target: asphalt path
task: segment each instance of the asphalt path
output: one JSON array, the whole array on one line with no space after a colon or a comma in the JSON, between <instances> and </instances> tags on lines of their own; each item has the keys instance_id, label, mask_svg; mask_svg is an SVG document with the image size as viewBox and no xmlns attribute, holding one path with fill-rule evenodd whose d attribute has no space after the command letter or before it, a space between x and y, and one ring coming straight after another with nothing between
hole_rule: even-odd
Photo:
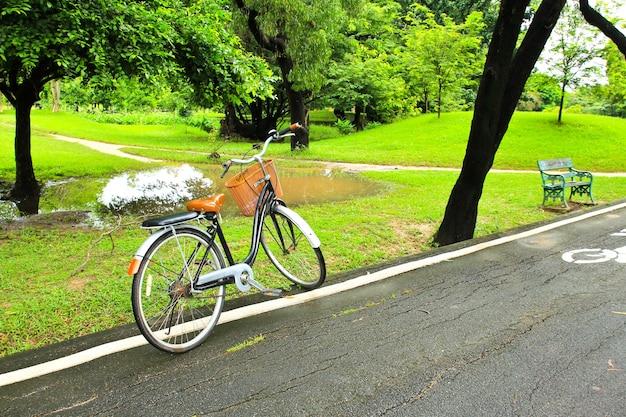
<instances>
[{"instance_id":1,"label":"asphalt path","mask_svg":"<svg viewBox=\"0 0 626 417\"><path fill-rule=\"evenodd\" d=\"M224 314L225 320L202 346L184 355L167 355L143 343L131 326L0 359L0 416L449 416L626 416L626 202L611 206L560 217L558 222L546 223L484 239L474 240L345 274L318 290L282 299L233 308ZM77 360L54 371L39 370L64 357ZM260 335L259 342L232 352L228 350ZM96 353L103 346L115 346L110 352ZM80 360L80 352L88 352L88 358Z\"/></svg>"}]
</instances>

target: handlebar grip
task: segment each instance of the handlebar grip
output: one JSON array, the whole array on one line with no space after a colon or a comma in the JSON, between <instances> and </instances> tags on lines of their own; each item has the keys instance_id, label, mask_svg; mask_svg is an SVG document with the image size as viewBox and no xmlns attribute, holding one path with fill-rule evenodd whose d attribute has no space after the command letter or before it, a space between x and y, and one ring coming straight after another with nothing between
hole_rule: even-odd
<instances>
[{"instance_id":1,"label":"handlebar grip","mask_svg":"<svg viewBox=\"0 0 626 417\"><path fill-rule=\"evenodd\" d=\"M290 132L292 132L302 127L298 122L291 124L290 126L278 132L278 136L282 136Z\"/></svg>"}]
</instances>

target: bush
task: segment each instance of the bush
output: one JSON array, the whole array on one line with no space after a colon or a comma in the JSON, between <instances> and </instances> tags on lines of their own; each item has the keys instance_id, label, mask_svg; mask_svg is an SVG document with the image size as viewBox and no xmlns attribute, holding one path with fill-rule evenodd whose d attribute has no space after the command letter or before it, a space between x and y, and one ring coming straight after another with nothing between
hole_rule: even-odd
<instances>
[{"instance_id":1,"label":"bush","mask_svg":"<svg viewBox=\"0 0 626 417\"><path fill-rule=\"evenodd\" d=\"M187 125L199 128L208 133L211 133L215 127L213 123L206 115L201 114L197 114L185 119L184 118L183 123L187 124Z\"/></svg>"},{"instance_id":2,"label":"bush","mask_svg":"<svg viewBox=\"0 0 626 417\"><path fill-rule=\"evenodd\" d=\"M366 130L368 130L376 128L383 125L379 122L369 122L369 124L368 122L364 128Z\"/></svg>"},{"instance_id":3,"label":"bush","mask_svg":"<svg viewBox=\"0 0 626 417\"><path fill-rule=\"evenodd\" d=\"M180 109L177 116L173 113L156 112L140 113L81 113L81 116L96 122L124 125L162 125L166 126L181 123L190 126L199 128L210 134L214 130L215 126L214 122L206 115L202 114L192 114L191 111ZM182 116L187 113L190 116Z\"/></svg>"},{"instance_id":4,"label":"bush","mask_svg":"<svg viewBox=\"0 0 626 417\"><path fill-rule=\"evenodd\" d=\"M346 135L354 132L354 127L352 123L348 120L337 120L336 125L342 135Z\"/></svg>"},{"instance_id":5,"label":"bush","mask_svg":"<svg viewBox=\"0 0 626 417\"><path fill-rule=\"evenodd\" d=\"M179 117L188 118L192 116L192 110L188 107L183 107L178 110Z\"/></svg>"}]
</instances>

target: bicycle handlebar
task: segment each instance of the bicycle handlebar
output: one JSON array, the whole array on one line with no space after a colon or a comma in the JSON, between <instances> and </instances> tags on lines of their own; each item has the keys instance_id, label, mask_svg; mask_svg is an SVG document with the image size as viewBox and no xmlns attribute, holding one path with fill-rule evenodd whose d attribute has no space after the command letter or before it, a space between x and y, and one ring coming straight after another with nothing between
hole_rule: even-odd
<instances>
[{"instance_id":1,"label":"bicycle handlebar","mask_svg":"<svg viewBox=\"0 0 626 417\"><path fill-rule=\"evenodd\" d=\"M297 122L290 125L290 126L279 131L271 130L268 132L270 136L265 140L262 150L258 153L247 159L230 159L222 164L224 170L221 176L222 179L226 174L233 163L240 164L247 164L251 163L255 161L262 162L261 158L265 153L270 142L277 139L289 136L293 136L293 132L298 129L303 127Z\"/></svg>"}]
</instances>

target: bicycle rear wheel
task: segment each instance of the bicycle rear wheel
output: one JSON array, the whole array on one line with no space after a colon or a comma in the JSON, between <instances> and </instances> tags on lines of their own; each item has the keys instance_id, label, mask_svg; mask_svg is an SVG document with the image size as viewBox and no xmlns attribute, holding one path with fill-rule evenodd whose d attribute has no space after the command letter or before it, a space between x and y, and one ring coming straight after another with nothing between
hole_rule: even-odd
<instances>
[{"instance_id":1,"label":"bicycle rear wheel","mask_svg":"<svg viewBox=\"0 0 626 417\"><path fill-rule=\"evenodd\" d=\"M133 279L132 294L132 306L136 322L141 332L150 344L163 351L174 353L186 352L200 345L209 335L217 323L223 307L225 292L225 284L201 292L191 291L191 281L198 276L226 266L222 253L214 242L208 242L205 234L198 229L181 227L164 233L148 249Z\"/></svg>"},{"instance_id":2,"label":"bicycle rear wheel","mask_svg":"<svg viewBox=\"0 0 626 417\"><path fill-rule=\"evenodd\" d=\"M265 216L261 236L261 243L268 257L278 270L287 278L294 283L305 289L313 289L319 287L324 282L326 274L325 262L321 250L312 246L299 225L283 214L278 212L273 212Z\"/></svg>"}]
</instances>

